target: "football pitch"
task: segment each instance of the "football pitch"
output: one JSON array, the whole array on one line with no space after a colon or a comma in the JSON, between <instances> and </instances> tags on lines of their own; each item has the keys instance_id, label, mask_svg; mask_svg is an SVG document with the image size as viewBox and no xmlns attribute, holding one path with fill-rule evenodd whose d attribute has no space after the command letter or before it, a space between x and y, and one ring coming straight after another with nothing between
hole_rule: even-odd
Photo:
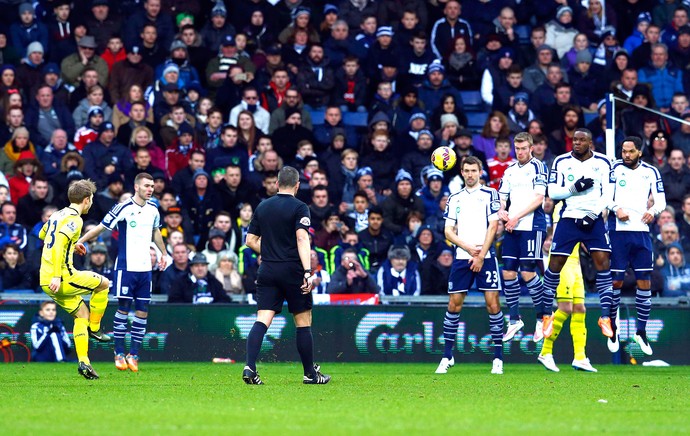
<instances>
[{"instance_id":1,"label":"football pitch","mask_svg":"<svg viewBox=\"0 0 690 436\"><path fill-rule=\"evenodd\" d=\"M561 373L546 372L540 365L506 364L504 376L490 375L491 364L458 364L445 375L434 375L436 364L376 364L350 363L322 364L322 371L334 377L329 385L302 385L300 363L259 363L258 371L266 384L262 386L246 386L241 379L242 364L180 363L141 363L140 373L118 372L111 363L95 361L94 366L101 376L100 380L88 381L77 375L76 364L0 364L1 397L5 412L1 429L5 435L98 434L152 435L173 433L192 434L404 434L437 434L479 432L489 434L512 432L540 434L586 434L590 432L644 434L688 434L690 430L690 367L659 368L601 365L597 374L578 372L561 362Z\"/></svg>"}]
</instances>

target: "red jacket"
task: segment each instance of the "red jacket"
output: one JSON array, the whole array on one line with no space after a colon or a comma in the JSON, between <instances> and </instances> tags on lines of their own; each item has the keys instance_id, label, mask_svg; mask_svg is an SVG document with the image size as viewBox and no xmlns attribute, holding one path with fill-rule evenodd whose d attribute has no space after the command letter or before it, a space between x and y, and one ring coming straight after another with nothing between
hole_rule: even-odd
<instances>
[{"instance_id":1,"label":"red jacket","mask_svg":"<svg viewBox=\"0 0 690 436\"><path fill-rule=\"evenodd\" d=\"M165 153L165 168L168 179L171 180L178 171L188 166L190 155L193 150L204 150L193 141L186 153L182 153L179 149L178 139L176 138L166 150Z\"/></svg>"},{"instance_id":2,"label":"red jacket","mask_svg":"<svg viewBox=\"0 0 690 436\"><path fill-rule=\"evenodd\" d=\"M8 180L10 191L11 199L14 204L17 205L20 198L28 194L30 190L30 182L22 173L17 173Z\"/></svg>"},{"instance_id":3,"label":"red jacket","mask_svg":"<svg viewBox=\"0 0 690 436\"><path fill-rule=\"evenodd\" d=\"M120 50L117 54L113 54L109 48L106 48L102 54L101 53L101 58L106 62L108 66L109 72L111 71L113 66L116 62L121 61L126 59L126 54L124 48Z\"/></svg>"}]
</instances>

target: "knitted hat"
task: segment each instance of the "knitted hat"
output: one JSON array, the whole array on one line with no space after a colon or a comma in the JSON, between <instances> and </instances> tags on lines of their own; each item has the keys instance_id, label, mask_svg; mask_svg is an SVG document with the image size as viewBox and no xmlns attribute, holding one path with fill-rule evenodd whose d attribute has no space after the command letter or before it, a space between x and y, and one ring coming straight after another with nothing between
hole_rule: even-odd
<instances>
[{"instance_id":1,"label":"knitted hat","mask_svg":"<svg viewBox=\"0 0 690 436\"><path fill-rule=\"evenodd\" d=\"M389 260L394 259L404 259L409 260L411 256L410 251L408 247L404 245L400 245L396 244L391 246L388 251L387 256Z\"/></svg>"},{"instance_id":2,"label":"knitted hat","mask_svg":"<svg viewBox=\"0 0 690 436\"><path fill-rule=\"evenodd\" d=\"M27 46L27 50L26 55L27 57L31 54L35 52L39 52L44 55L44 50L43 46L40 42L36 41L34 41Z\"/></svg>"},{"instance_id":3,"label":"knitted hat","mask_svg":"<svg viewBox=\"0 0 690 436\"><path fill-rule=\"evenodd\" d=\"M648 12L642 12L637 16L636 25L638 25L643 22L647 22L648 24L652 22L652 18L650 13Z\"/></svg>"},{"instance_id":4,"label":"knitted hat","mask_svg":"<svg viewBox=\"0 0 690 436\"><path fill-rule=\"evenodd\" d=\"M20 4L18 10L20 16L24 14L26 12L30 12L35 15L35 11L33 6L32 3L26 2L24 3Z\"/></svg>"},{"instance_id":5,"label":"knitted hat","mask_svg":"<svg viewBox=\"0 0 690 436\"><path fill-rule=\"evenodd\" d=\"M427 181L438 180L443 180L443 173L439 170L435 168L434 168L427 171Z\"/></svg>"},{"instance_id":6,"label":"knitted hat","mask_svg":"<svg viewBox=\"0 0 690 436\"><path fill-rule=\"evenodd\" d=\"M428 66L427 71L428 75L429 74L433 72L438 72L445 73L445 69L443 65L441 64L439 60L435 60Z\"/></svg>"},{"instance_id":7,"label":"knitted hat","mask_svg":"<svg viewBox=\"0 0 690 436\"><path fill-rule=\"evenodd\" d=\"M521 101L527 104L529 104L529 95L525 92L519 92L514 95L514 103Z\"/></svg>"},{"instance_id":8,"label":"knitted hat","mask_svg":"<svg viewBox=\"0 0 690 436\"><path fill-rule=\"evenodd\" d=\"M98 106L91 106L88 111L88 115L87 117L89 118L93 116L98 115L104 116L104 112L102 108Z\"/></svg>"},{"instance_id":9,"label":"knitted hat","mask_svg":"<svg viewBox=\"0 0 690 436\"><path fill-rule=\"evenodd\" d=\"M425 114L421 112L416 112L410 116L409 122L411 125L413 121L417 119L421 119L425 121L426 123L427 119L427 118Z\"/></svg>"},{"instance_id":10,"label":"knitted hat","mask_svg":"<svg viewBox=\"0 0 690 436\"><path fill-rule=\"evenodd\" d=\"M579 51L578 51L576 55L576 63L580 63L584 62L592 64L592 56L588 49L584 49Z\"/></svg>"},{"instance_id":11,"label":"knitted hat","mask_svg":"<svg viewBox=\"0 0 690 436\"><path fill-rule=\"evenodd\" d=\"M164 68L162 75L163 77L167 74L171 72L174 72L179 74L179 68L176 64L172 63L168 63Z\"/></svg>"},{"instance_id":12,"label":"knitted hat","mask_svg":"<svg viewBox=\"0 0 690 436\"><path fill-rule=\"evenodd\" d=\"M460 124L456 116L453 114L446 113L440 117L440 124L442 128L446 126L446 124L450 124L448 123L454 124L458 127L460 127Z\"/></svg>"},{"instance_id":13,"label":"knitted hat","mask_svg":"<svg viewBox=\"0 0 690 436\"><path fill-rule=\"evenodd\" d=\"M423 135L428 135L432 140L434 139L434 135L433 134L430 130L426 129L423 129L418 132L418 138L419 138Z\"/></svg>"},{"instance_id":14,"label":"knitted hat","mask_svg":"<svg viewBox=\"0 0 690 436\"><path fill-rule=\"evenodd\" d=\"M572 8L568 6L563 5L558 8L556 14L556 18L559 19L562 15L566 13L570 13L572 17L573 12Z\"/></svg>"},{"instance_id":15,"label":"knitted hat","mask_svg":"<svg viewBox=\"0 0 690 436\"><path fill-rule=\"evenodd\" d=\"M186 45L183 41L179 40L174 40L171 44L170 49L170 53L171 53L178 49L184 49L185 51L187 50L187 46Z\"/></svg>"},{"instance_id":16,"label":"knitted hat","mask_svg":"<svg viewBox=\"0 0 690 436\"><path fill-rule=\"evenodd\" d=\"M177 133L178 136L182 136L184 134L188 134L192 136L194 135L194 130L191 125L185 122L183 122L179 127Z\"/></svg>"},{"instance_id":17,"label":"knitted hat","mask_svg":"<svg viewBox=\"0 0 690 436\"><path fill-rule=\"evenodd\" d=\"M328 13L333 13L338 14L339 12L339 10L337 6L329 3L324 6L323 14L324 16L330 14Z\"/></svg>"},{"instance_id":18,"label":"knitted hat","mask_svg":"<svg viewBox=\"0 0 690 436\"><path fill-rule=\"evenodd\" d=\"M399 169L397 173L395 179L396 186L399 182L406 180L412 183L413 180L411 174L407 171L403 169Z\"/></svg>"},{"instance_id":19,"label":"knitted hat","mask_svg":"<svg viewBox=\"0 0 690 436\"><path fill-rule=\"evenodd\" d=\"M383 36L388 36L392 37L394 35L393 28L390 26L379 26L376 32L376 36L377 38Z\"/></svg>"}]
</instances>

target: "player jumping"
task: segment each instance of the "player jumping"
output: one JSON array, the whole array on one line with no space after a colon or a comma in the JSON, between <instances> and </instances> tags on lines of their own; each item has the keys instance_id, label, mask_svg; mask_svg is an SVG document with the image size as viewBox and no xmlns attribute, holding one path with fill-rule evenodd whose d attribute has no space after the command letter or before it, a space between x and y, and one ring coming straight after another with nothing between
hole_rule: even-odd
<instances>
[{"instance_id":1,"label":"player jumping","mask_svg":"<svg viewBox=\"0 0 690 436\"><path fill-rule=\"evenodd\" d=\"M612 278L609 263L611 249L608 234L602 214L612 202L614 188L611 162L606 156L593 151L591 131L584 128L579 128L574 132L572 152L558 156L555 160L549 175L548 194L553 200L564 200L564 205L559 223L554 233L549 264L544 274L544 306L545 314L543 320L544 337L549 337L553 330L552 306L555 293L560 281L560 273L569 256L578 242L583 242L590 252L597 272L596 279L596 287L599 295L602 314L598 322L603 334L608 337L613 337L610 315L612 303Z\"/></svg>"},{"instance_id":2,"label":"player jumping","mask_svg":"<svg viewBox=\"0 0 690 436\"><path fill-rule=\"evenodd\" d=\"M633 339L647 356L653 353L646 336L646 325L651 309L651 273L653 269L652 245L648 226L653 220L655 216L665 209L666 203L663 182L657 169L641 160L642 152L642 140L638 137L632 136L624 139L622 146L622 159L614 162L613 171L616 183L613 201L610 208L615 215L609 215L609 226L612 247L611 268L613 275L613 302L611 310L612 327L614 334L607 342L610 352L617 352L619 348L618 332L616 318L625 271L629 265L633 268L637 282L637 287L635 303L637 315L637 329ZM648 200L650 193L653 199L653 205L648 208Z\"/></svg>"},{"instance_id":3,"label":"player jumping","mask_svg":"<svg viewBox=\"0 0 690 436\"><path fill-rule=\"evenodd\" d=\"M514 144L517 161L507 168L501 181L499 192L501 200L501 209L498 214L499 218L506 222L502 254L504 261L503 275L506 302L510 311L510 323L503 338L504 342L511 340L524 325L519 312L520 283L517 274L518 268L533 301L537 320L533 340L538 343L543 337L542 319L544 312L542 305L543 284L537 273L537 261L542 258L541 250L546 224L545 214L542 206L546 190L548 169L542 162L532 156L533 137L528 133L522 132L515 135ZM511 210L506 210L509 201Z\"/></svg>"},{"instance_id":4,"label":"player jumping","mask_svg":"<svg viewBox=\"0 0 690 436\"><path fill-rule=\"evenodd\" d=\"M88 355L88 346L89 336L100 342L107 342L111 340L109 336L102 333L100 323L107 306L109 283L108 279L94 272L75 270L73 263L73 255L78 238L81 233L83 222L81 216L87 214L93 203L93 196L96 191L96 185L91 180L79 180L69 185L68 194L69 206L51 215L50 219L42 226L39 236L44 242L40 270L40 279L41 289L47 294L61 307L74 317L73 335L78 362L78 372L87 379L99 379L98 375L92 367ZM91 294L88 309L81 295Z\"/></svg>"}]
</instances>

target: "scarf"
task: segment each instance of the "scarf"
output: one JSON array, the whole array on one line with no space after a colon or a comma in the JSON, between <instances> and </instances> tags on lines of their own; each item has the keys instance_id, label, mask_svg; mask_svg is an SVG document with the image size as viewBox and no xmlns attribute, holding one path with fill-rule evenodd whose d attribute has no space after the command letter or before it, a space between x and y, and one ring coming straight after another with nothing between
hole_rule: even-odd
<instances>
[{"instance_id":1,"label":"scarf","mask_svg":"<svg viewBox=\"0 0 690 436\"><path fill-rule=\"evenodd\" d=\"M469 53L452 53L449 58L449 64L453 69L458 70L463 68L469 64L472 59L472 55Z\"/></svg>"},{"instance_id":2,"label":"scarf","mask_svg":"<svg viewBox=\"0 0 690 436\"><path fill-rule=\"evenodd\" d=\"M367 5L368 1L369 0L350 0L350 3L361 12Z\"/></svg>"},{"instance_id":3,"label":"scarf","mask_svg":"<svg viewBox=\"0 0 690 436\"><path fill-rule=\"evenodd\" d=\"M357 169L351 171L347 169L341 165L341 172L345 178L343 188L342 197L342 201L346 202L350 202L353 200L356 189L355 178Z\"/></svg>"}]
</instances>

